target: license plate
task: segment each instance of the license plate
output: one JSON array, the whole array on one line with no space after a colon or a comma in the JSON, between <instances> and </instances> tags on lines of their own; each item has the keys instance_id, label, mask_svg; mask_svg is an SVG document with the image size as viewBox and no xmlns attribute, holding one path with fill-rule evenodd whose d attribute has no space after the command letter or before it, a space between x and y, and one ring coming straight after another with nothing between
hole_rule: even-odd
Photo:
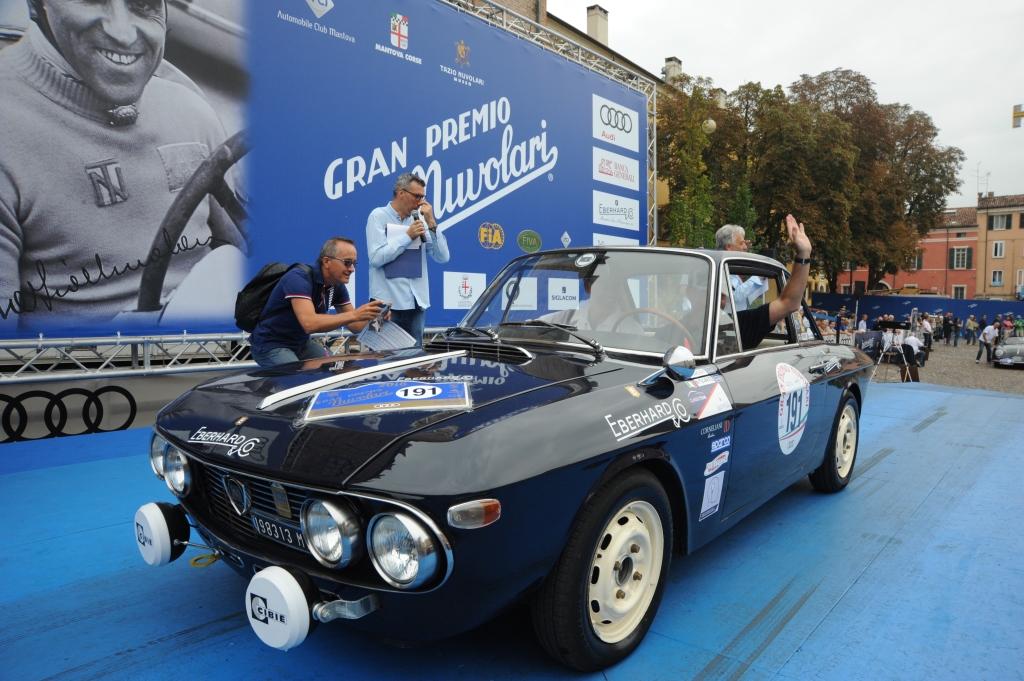
<instances>
[{"instance_id":1,"label":"license plate","mask_svg":"<svg viewBox=\"0 0 1024 681\"><path fill-rule=\"evenodd\" d=\"M297 526L291 525L263 515L254 513L251 518L252 524L257 533L272 540L297 549L305 550L306 546L301 532Z\"/></svg>"}]
</instances>

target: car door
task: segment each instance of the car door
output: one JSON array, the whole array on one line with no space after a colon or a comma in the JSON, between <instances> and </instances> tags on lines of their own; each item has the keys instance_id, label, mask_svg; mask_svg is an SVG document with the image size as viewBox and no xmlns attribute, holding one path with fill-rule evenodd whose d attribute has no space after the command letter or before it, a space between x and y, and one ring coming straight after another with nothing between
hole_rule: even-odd
<instances>
[{"instance_id":1,"label":"car door","mask_svg":"<svg viewBox=\"0 0 1024 681\"><path fill-rule=\"evenodd\" d=\"M715 361L732 397L735 413L733 432L730 444L731 471L724 504L726 518L736 513L746 514L793 481L823 450L821 415L824 410L825 377L821 370L828 351L818 337L800 339L800 322L793 314L781 321L756 347L745 347L736 330L736 301L732 290L737 278L763 277L767 284L762 297L749 303L749 310L768 304L781 292L788 272L765 262L731 258L723 261L718 315Z\"/></svg>"}]
</instances>

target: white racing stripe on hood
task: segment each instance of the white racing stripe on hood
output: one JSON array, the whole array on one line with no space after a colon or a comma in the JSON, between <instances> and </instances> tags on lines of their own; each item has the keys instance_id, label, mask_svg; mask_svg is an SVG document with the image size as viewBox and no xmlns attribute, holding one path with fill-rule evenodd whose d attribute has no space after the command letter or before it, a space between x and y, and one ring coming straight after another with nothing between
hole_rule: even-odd
<instances>
[{"instance_id":1,"label":"white racing stripe on hood","mask_svg":"<svg viewBox=\"0 0 1024 681\"><path fill-rule=\"evenodd\" d=\"M330 387L336 387L370 376L398 369L434 363L441 360L459 357L468 354L464 349L401 360L355 370L343 374L322 379L284 390L264 398L258 408L264 410L276 405L296 399L315 391Z\"/></svg>"}]
</instances>

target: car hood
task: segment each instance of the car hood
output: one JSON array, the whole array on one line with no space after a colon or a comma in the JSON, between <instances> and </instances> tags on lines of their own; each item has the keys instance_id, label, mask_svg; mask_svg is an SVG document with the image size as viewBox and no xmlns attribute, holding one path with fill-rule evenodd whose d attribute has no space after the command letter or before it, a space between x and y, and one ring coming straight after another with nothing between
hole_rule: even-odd
<instances>
[{"instance_id":1,"label":"car hood","mask_svg":"<svg viewBox=\"0 0 1024 681\"><path fill-rule=\"evenodd\" d=\"M413 441L435 442L454 440L474 430L521 413L539 408L591 389L590 377L619 371L627 381L651 370L608 361L596 362L579 354L522 354L483 360L476 351L428 352L418 350L368 355L352 355L309 364L228 376L207 382L189 391L163 409L157 417L157 429L172 442L206 462L304 484L328 488L340 488L373 459ZM407 400L397 405L393 397L381 398L382 393L392 395L401 387L446 386L464 386L471 407L456 407L427 400ZM370 398L342 415L324 415L309 410L316 396L329 391L346 391L332 394Z\"/></svg>"}]
</instances>

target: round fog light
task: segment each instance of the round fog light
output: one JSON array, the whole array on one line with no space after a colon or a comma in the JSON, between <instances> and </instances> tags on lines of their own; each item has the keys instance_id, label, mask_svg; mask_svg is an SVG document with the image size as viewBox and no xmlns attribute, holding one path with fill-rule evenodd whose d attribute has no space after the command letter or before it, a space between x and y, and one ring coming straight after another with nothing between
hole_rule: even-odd
<instances>
[{"instance_id":1,"label":"round fog light","mask_svg":"<svg viewBox=\"0 0 1024 681\"><path fill-rule=\"evenodd\" d=\"M170 446L164 458L164 477L168 487L177 496L182 497L188 494L191 478L187 457L177 448Z\"/></svg>"},{"instance_id":2,"label":"round fog light","mask_svg":"<svg viewBox=\"0 0 1024 681\"><path fill-rule=\"evenodd\" d=\"M384 580L393 586L402 589L415 589L435 576L438 565L436 544L431 534L409 515L402 513L386 513L373 517L369 530L372 562Z\"/></svg>"},{"instance_id":3,"label":"round fog light","mask_svg":"<svg viewBox=\"0 0 1024 681\"><path fill-rule=\"evenodd\" d=\"M344 504L312 498L304 505L300 516L301 528L307 547L316 560L327 567L336 568L345 568L362 549L361 527L355 513Z\"/></svg>"}]
</instances>

